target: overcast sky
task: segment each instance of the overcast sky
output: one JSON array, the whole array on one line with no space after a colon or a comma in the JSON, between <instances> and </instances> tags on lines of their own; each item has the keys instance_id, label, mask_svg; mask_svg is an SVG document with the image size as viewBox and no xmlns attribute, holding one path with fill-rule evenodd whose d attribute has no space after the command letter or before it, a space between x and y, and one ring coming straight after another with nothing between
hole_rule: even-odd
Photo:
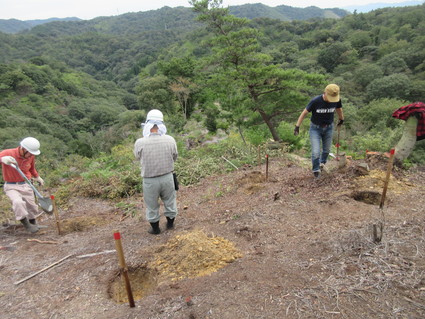
<instances>
[{"instance_id":1,"label":"overcast sky","mask_svg":"<svg viewBox=\"0 0 425 319\"><path fill-rule=\"evenodd\" d=\"M100 16L109 16L118 15L130 12L148 11L158 9L165 6L174 7L181 6L190 7L188 0L0 0L0 19L6 19L31 20L38 19L76 17L83 19L91 19ZM346 0L343 2L339 0L302 0L296 1L296 6L293 0L223 0L223 6L228 6L245 4L250 3L261 3L273 7L280 5L285 5L303 8L310 6L316 6L320 8L324 8L347 7L353 5L362 5L372 3L395 3L403 0Z\"/></svg>"}]
</instances>

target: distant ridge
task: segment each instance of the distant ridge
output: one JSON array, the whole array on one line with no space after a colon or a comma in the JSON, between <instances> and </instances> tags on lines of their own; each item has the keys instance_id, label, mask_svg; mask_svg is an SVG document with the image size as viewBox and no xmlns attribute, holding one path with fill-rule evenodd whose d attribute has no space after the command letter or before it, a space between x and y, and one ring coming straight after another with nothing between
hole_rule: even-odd
<instances>
[{"instance_id":1,"label":"distant ridge","mask_svg":"<svg viewBox=\"0 0 425 319\"><path fill-rule=\"evenodd\" d=\"M244 17L249 19L260 18L265 18L276 19L284 21L303 20L314 18L341 18L351 13L345 10L336 8L330 9L321 9L317 7L299 8L282 5L274 7L270 7L260 3L255 4L247 4L236 6L229 6L230 13L238 17ZM108 17L99 17L89 20L83 20L75 17L59 19L60 18L53 18L42 20L31 20L23 21L14 19L4 20L0 20L0 31L6 33L17 33L29 30L36 26L47 23L52 22L83 21L93 21L101 19L112 19L119 20L121 17L131 15L134 17L142 17L145 19L150 20L156 16L165 9L169 11L173 16L177 13L182 14L187 17L191 15L196 16L190 7L180 7L172 8L165 6L160 9L141 12L125 13L121 15Z\"/></svg>"},{"instance_id":2,"label":"distant ridge","mask_svg":"<svg viewBox=\"0 0 425 319\"><path fill-rule=\"evenodd\" d=\"M81 19L74 17L68 17L66 18L51 18L47 19L27 20L24 21L15 19L0 19L0 31L6 33L17 33L23 31L28 30L38 25L56 21L80 21Z\"/></svg>"},{"instance_id":3,"label":"distant ridge","mask_svg":"<svg viewBox=\"0 0 425 319\"><path fill-rule=\"evenodd\" d=\"M342 8L353 13L356 9L356 12L360 13L364 13L372 11L380 8L389 7L398 7L413 6L420 5L424 3L424 1L404 1L406 2L392 3L372 3L365 5L358 5L346 6Z\"/></svg>"},{"instance_id":4,"label":"distant ridge","mask_svg":"<svg viewBox=\"0 0 425 319\"><path fill-rule=\"evenodd\" d=\"M391 7L401 7L422 5L425 1L407 1L395 3L372 3L365 5L357 5L347 6L340 8L329 8L323 9L313 6L302 8L283 5L272 7L260 3L250 4L246 4L234 6L229 6L230 13L239 17L244 17L249 19L262 18L278 19L283 21L304 20L315 18L332 18L336 19L341 18L354 12L360 13L364 13L382 8ZM84 20L77 17L55 18L32 20L0 19L0 32L12 34L30 30L34 27L51 22L86 21L90 21L101 18L103 19L114 18L126 15L127 13L121 15L110 17L99 17L89 20ZM134 15L143 14L143 16L150 15L155 16L155 12L165 8L178 11L185 10L192 12L190 7L181 7L171 8L166 6L160 9L142 12L132 13Z\"/></svg>"}]
</instances>

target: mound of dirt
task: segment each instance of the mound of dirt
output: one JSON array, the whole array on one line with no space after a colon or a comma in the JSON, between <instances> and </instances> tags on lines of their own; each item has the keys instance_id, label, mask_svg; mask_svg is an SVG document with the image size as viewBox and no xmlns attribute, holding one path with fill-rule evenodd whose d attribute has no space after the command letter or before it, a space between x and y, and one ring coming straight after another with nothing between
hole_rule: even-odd
<instances>
[{"instance_id":1,"label":"mound of dirt","mask_svg":"<svg viewBox=\"0 0 425 319\"><path fill-rule=\"evenodd\" d=\"M385 182L386 176L386 171L375 169L370 171L368 175L360 176L354 179L353 183L354 183L355 188L359 189L363 189L376 190L382 191ZM398 194L405 192L407 188L415 186L412 183L395 178L391 173L388 185L388 190Z\"/></svg>"},{"instance_id":2,"label":"mound of dirt","mask_svg":"<svg viewBox=\"0 0 425 319\"><path fill-rule=\"evenodd\" d=\"M235 247L233 243L221 237L215 236L208 237L202 230L197 230L177 235L171 239L164 245L159 248L156 258L148 267L158 271L158 276L159 280L168 278L172 280L180 280L186 278L193 278L208 275L222 268L237 259L243 256Z\"/></svg>"}]
</instances>

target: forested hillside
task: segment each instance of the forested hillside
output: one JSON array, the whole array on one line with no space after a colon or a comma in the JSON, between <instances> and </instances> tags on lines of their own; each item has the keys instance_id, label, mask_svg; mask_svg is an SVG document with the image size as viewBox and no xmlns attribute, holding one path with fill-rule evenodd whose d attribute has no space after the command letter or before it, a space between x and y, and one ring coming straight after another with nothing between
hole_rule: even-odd
<instances>
[{"instance_id":1,"label":"forested hillside","mask_svg":"<svg viewBox=\"0 0 425 319\"><path fill-rule=\"evenodd\" d=\"M226 34L219 34L205 17L201 22L197 20L201 13L182 8L164 8L141 19L144 13L99 18L88 21L56 22L41 25L21 34L0 34L0 107L2 116L0 122L1 148L13 146L25 135L37 136L45 147L43 153L54 159L71 154L94 157L103 152L108 153L114 145L132 142L147 110L156 107L164 110L172 134L187 133L189 123L194 123L210 132L210 136L220 132L230 134L236 127L245 141L257 145L271 138L287 143L292 150L308 149L306 127L302 127L300 137L293 137L292 132L295 120L310 98L320 93L327 82L335 82L341 86L346 119L343 146L349 155L360 156L367 150L387 151L399 140L404 122L391 117L393 110L424 98L425 88L425 5L410 7L381 9L365 14L352 14L340 19L326 18L290 21L267 18L246 19L233 16L227 9L211 8L211 13L226 18L221 22ZM413 163L424 160L425 148L422 140L417 146L409 161ZM202 143L203 135L192 138ZM255 5L248 8L263 8Z\"/></svg>"},{"instance_id":2,"label":"forested hillside","mask_svg":"<svg viewBox=\"0 0 425 319\"><path fill-rule=\"evenodd\" d=\"M17 33L26 30L28 30L38 25L39 25L55 21L77 21L81 19L74 17L70 18L51 18L47 19L27 20L24 21L15 19L0 19L0 32L9 33L14 34L12 33Z\"/></svg>"},{"instance_id":3,"label":"forested hillside","mask_svg":"<svg viewBox=\"0 0 425 319\"><path fill-rule=\"evenodd\" d=\"M95 26L101 29L105 28L114 33L121 33L126 30L132 33L138 30L150 30L174 27L179 26L184 27L192 25L194 15L190 8L184 7L171 8L166 6L158 10L153 10L145 12L138 12L125 14L114 17L101 17L86 21L79 25ZM267 18L278 19L286 21L295 20L304 20L312 18L340 18L345 16L349 13L344 10L336 8L330 9L322 9L315 7L299 8L282 5L281 6L271 7L259 3L228 7L231 13L239 17L245 17L250 19L257 18ZM16 33L33 28L38 25L48 23L54 21L76 21L82 19L74 18L67 18L61 19L54 18L43 20L34 20L22 21L14 19L5 20L0 18L0 32L9 33Z\"/></svg>"}]
</instances>

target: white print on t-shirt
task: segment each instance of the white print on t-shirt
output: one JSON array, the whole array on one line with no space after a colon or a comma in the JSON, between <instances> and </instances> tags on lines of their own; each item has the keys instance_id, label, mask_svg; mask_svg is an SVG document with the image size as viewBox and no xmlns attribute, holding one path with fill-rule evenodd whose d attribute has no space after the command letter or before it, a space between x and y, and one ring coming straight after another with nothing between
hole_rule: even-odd
<instances>
[{"instance_id":1,"label":"white print on t-shirt","mask_svg":"<svg viewBox=\"0 0 425 319\"><path fill-rule=\"evenodd\" d=\"M333 113L335 110L335 108L331 108L327 109L327 108L325 109L318 109L317 108L316 113Z\"/></svg>"}]
</instances>

